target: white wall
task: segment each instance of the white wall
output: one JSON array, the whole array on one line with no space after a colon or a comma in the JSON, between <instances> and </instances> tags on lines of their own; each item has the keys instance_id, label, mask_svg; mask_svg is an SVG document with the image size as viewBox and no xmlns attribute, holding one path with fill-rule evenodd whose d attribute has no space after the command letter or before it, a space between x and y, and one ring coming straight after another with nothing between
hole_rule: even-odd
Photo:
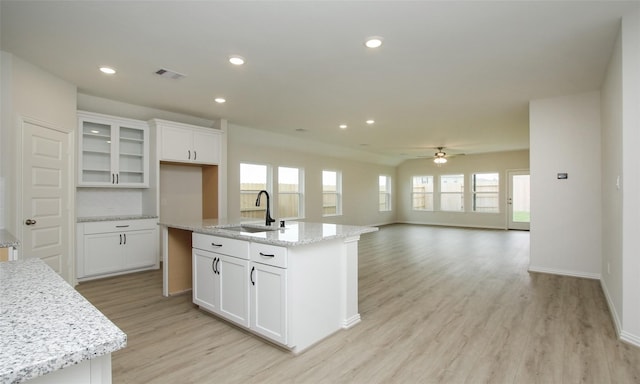
<instances>
[{"instance_id":1,"label":"white wall","mask_svg":"<svg viewBox=\"0 0 640 384\"><path fill-rule=\"evenodd\" d=\"M361 225L377 225L395 222L397 209L394 205L392 212L378 212L378 175L390 175L394 182L396 177L395 167L389 165L359 162L337 156L342 149L304 140L266 132L229 123L228 132L229 149L228 154L228 214L230 219L238 219L240 212L240 184L239 175L240 163L254 163L271 165L274 169L280 166L304 168L305 178L305 220L309 221ZM343 215L335 217L322 217L322 173L324 169L342 172L343 202ZM322 148L327 155L318 155L318 148ZM278 206L272 200L273 208ZM277 211L272 216L276 219Z\"/></svg>"},{"instance_id":2,"label":"white wall","mask_svg":"<svg viewBox=\"0 0 640 384\"><path fill-rule=\"evenodd\" d=\"M623 186L623 258L622 262L623 280L623 297L621 338L640 346L640 279L640 133L640 9L636 7L635 12L623 17L621 32L622 58L622 118Z\"/></svg>"},{"instance_id":3,"label":"white wall","mask_svg":"<svg viewBox=\"0 0 640 384\"><path fill-rule=\"evenodd\" d=\"M622 251L622 226L623 208L622 204L623 190L616 186L619 178L622 183L622 59L621 36L618 36L613 54L610 60L601 92L602 150L602 221L603 225L602 238L602 285L610 307L617 330L621 327L623 256Z\"/></svg>"},{"instance_id":4,"label":"white wall","mask_svg":"<svg viewBox=\"0 0 640 384\"><path fill-rule=\"evenodd\" d=\"M0 159L5 186L5 193L4 222L7 229L20 239L21 219L17 217L18 186L17 170L17 163L19 136L19 118L27 117L46 122L60 130L71 132L75 131L76 121L76 86L60 79L37 67L11 54L2 52L2 148ZM74 207L70 206L70 215L74 216Z\"/></svg>"},{"instance_id":5,"label":"white wall","mask_svg":"<svg viewBox=\"0 0 640 384\"><path fill-rule=\"evenodd\" d=\"M439 167L434 164L432 159L414 159L403 162L398 168L397 194L398 210L398 218L399 222L423 224L505 229L507 225L507 208L506 203L507 189L507 170L529 170L529 150L515 151L453 157L445 164ZM438 182L438 176L448 174L465 174L465 195L464 200L465 212L419 211L412 210L411 189L413 176L434 176L434 183ZM501 205L499 213L486 213L470 212L472 202L470 177L474 173L495 173L499 173L500 181L500 188L499 192Z\"/></svg>"},{"instance_id":6,"label":"white wall","mask_svg":"<svg viewBox=\"0 0 640 384\"><path fill-rule=\"evenodd\" d=\"M531 219L530 270L535 271L596 278L601 276L601 195L600 102L599 91L581 94L548 99L535 100L530 103ZM568 180L556 179L559 172L568 172Z\"/></svg>"}]
</instances>

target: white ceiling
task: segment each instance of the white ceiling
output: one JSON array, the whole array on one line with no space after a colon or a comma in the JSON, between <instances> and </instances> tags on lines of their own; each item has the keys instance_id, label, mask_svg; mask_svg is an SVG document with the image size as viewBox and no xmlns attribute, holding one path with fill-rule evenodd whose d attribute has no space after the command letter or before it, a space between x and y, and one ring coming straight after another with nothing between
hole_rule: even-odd
<instances>
[{"instance_id":1,"label":"white ceiling","mask_svg":"<svg viewBox=\"0 0 640 384\"><path fill-rule=\"evenodd\" d=\"M640 2L584 1L508 2L346 1L1 1L1 48L78 86L78 92L208 119L226 118L232 123L394 157L398 160L435 153L434 147L445 146L448 153L476 153L528 149L528 100L599 90L620 24L620 17ZM188 75L182 80L169 80L153 74L162 67ZM385 45L374 51L362 46L366 36L383 36ZM248 62L242 67L234 67L226 61L230 54L242 55ZM101 64L116 67L118 74L111 78L96 71ZM228 103L220 105L213 102L216 96L224 96ZM371 127L364 123L369 117L377 122ZM342 123L350 125L345 131L337 127Z\"/></svg>"}]
</instances>

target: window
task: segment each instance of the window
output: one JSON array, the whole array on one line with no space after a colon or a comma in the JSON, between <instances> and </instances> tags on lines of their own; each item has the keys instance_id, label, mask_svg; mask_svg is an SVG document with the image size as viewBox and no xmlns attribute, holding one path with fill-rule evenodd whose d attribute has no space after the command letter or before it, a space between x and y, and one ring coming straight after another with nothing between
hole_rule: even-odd
<instances>
[{"instance_id":1,"label":"window","mask_svg":"<svg viewBox=\"0 0 640 384\"><path fill-rule=\"evenodd\" d=\"M499 212L499 173L477 173L472 175L472 194L473 212Z\"/></svg>"},{"instance_id":2,"label":"window","mask_svg":"<svg viewBox=\"0 0 640 384\"><path fill-rule=\"evenodd\" d=\"M267 205L266 199L263 195L261 198L261 203L259 207L255 205L258 192L262 190L270 191L270 182L269 167L265 165L240 163L240 168L240 217L251 219L264 219Z\"/></svg>"},{"instance_id":3,"label":"window","mask_svg":"<svg viewBox=\"0 0 640 384\"><path fill-rule=\"evenodd\" d=\"M389 176L379 175L379 211L383 212L384 211L391 211L391 179Z\"/></svg>"},{"instance_id":4,"label":"window","mask_svg":"<svg viewBox=\"0 0 640 384\"><path fill-rule=\"evenodd\" d=\"M278 170L278 208L277 213L279 218L285 219L301 218L304 216L303 207L303 202L304 202L302 189L304 184L303 179L303 173L299 168L279 167Z\"/></svg>"},{"instance_id":5,"label":"window","mask_svg":"<svg viewBox=\"0 0 640 384\"><path fill-rule=\"evenodd\" d=\"M336 171L327 171L323 170L322 174L323 194L323 216L327 216L342 215L341 189L341 174Z\"/></svg>"},{"instance_id":6,"label":"window","mask_svg":"<svg viewBox=\"0 0 640 384\"><path fill-rule=\"evenodd\" d=\"M433 176L414 176L412 179L412 209L416 210L433 211L433 193L434 191Z\"/></svg>"},{"instance_id":7,"label":"window","mask_svg":"<svg viewBox=\"0 0 640 384\"><path fill-rule=\"evenodd\" d=\"M440 210L445 211L464 211L464 175L444 175L440 176Z\"/></svg>"}]
</instances>

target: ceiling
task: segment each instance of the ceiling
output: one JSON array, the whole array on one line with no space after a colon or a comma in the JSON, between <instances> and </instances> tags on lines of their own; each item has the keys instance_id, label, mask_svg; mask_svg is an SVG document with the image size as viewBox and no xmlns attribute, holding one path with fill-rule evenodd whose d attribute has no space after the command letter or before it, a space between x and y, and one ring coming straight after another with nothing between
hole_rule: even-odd
<instances>
[{"instance_id":1,"label":"ceiling","mask_svg":"<svg viewBox=\"0 0 640 384\"><path fill-rule=\"evenodd\" d=\"M224 118L232 123L392 157L398 161L433 154L440 145L450 154L470 154L525 149L529 147L528 100L599 90L619 28L621 15L639 6L639 2L590 1L500 2L368 1L0 1L1 48L76 85L81 93L208 119ZM187 75L179 80L163 78L153 73L162 67ZM383 36L383 47L368 50L363 44L367 36ZM228 63L229 55L242 55L247 63L239 68ZM100 65L110 65L119 71L112 77L97 72ZM212 100L222 95L228 102L219 105ZM371 126L364 123L368 118L376 121Z\"/></svg>"}]
</instances>

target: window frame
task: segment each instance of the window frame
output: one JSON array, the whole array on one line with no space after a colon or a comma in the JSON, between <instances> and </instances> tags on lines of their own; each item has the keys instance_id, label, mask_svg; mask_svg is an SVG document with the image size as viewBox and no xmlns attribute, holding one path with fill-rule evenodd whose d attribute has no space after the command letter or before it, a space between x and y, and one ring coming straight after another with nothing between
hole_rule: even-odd
<instances>
[{"instance_id":1,"label":"window frame","mask_svg":"<svg viewBox=\"0 0 640 384\"><path fill-rule=\"evenodd\" d=\"M274 210L280 219L302 219L305 217L304 208L304 169L299 167L287 166L278 166L277 170L278 174L278 179L277 184L278 188L277 197L277 211L274 206ZM290 191L284 192L280 190L281 182L280 178L281 174L281 168L290 169L295 169L298 173L297 188L297 192ZM298 195L298 206L297 208L298 216L284 216L280 211L281 205L280 207L282 195Z\"/></svg>"},{"instance_id":2,"label":"window frame","mask_svg":"<svg viewBox=\"0 0 640 384\"><path fill-rule=\"evenodd\" d=\"M391 201L392 195L392 183L391 176L387 175L378 175L378 191L379 195L378 202L378 212L392 212L392 205ZM382 180L384 177L385 183L384 181L385 191L381 190L382 184ZM381 203L381 199L384 195L384 203L385 204Z\"/></svg>"},{"instance_id":3,"label":"window frame","mask_svg":"<svg viewBox=\"0 0 640 384\"><path fill-rule=\"evenodd\" d=\"M260 215L263 217L247 217L243 215L243 208L242 203L244 195L253 195L255 200L260 190L248 190L242 189L243 184L242 181L242 169L243 165L258 166L265 166L265 175L266 179L265 184L266 188L265 189L271 197L273 194L273 177L272 166L268 164L255 163L251 162L240 162L239 171L239 177L240 181L239 185L240 189L240 221L253 221L264 218L264 215ZM266 207L266 201L261 201L261 207ZM263 211L263 209L257 209L254 211ZM260 199L267 200L262 198Z\"/></svg>"},{"instance_id":4,"label":"window frame","mask_svg":"<svg viewBox=\"0 0 640 384\"><path fill-rule=\"evenodd\" d=\"M439 197L439 211L444 212L465 212L465 177L464 173L459 174L447 174L439 175L438 193ZM461 207L459 210L443 209L443 195L460 195ZM460 192L443 191L443 180L450 177L456 177L462 181L462 188Z\"/></svg>"},{"instance_id":5,"label":"window frame","mask_svg":"<svg viewBox=\"0 0 640 384\"><path fill-rule=\"evenodd\" d=\"M435 209L435 197L436 187L434 182L435 178L433 175L415 175L411 177L411 208L413 211L424 212L433 212ZM416 178L429 178L431 182L432 188L431 192L416 192L414 183ZM429 197L431 209L425 208L416 208L415 204L416 198L421 194L425 202L424 206L428 206L430 204L427 204L428 197Z\"/></svg>"},{"instance_id":6,"label":"window frame","mask_svg":"<svg viewBox=\"0 0 640 384\"><path fill-rule=\"evenodd\" d=\"M478 213L500 213L500 172L475 172L470 175L471 181L471 185L470 189L471 195L471 212ZM478 192L476 184L476 175L497 175L497 183L495 192ZM486 196L489 195L495 195L495 199L496 203L495 210L490 210L477 211L477 201L479 196Z\"/></svg>"},{"instance_id":7,"label":"window frame","mask_svg":"<svg viewBox=\"0 0 640 384\"><path fill-rule=\"evenodd\" d=\"M343 212L342 207L342 172L338 170L327 169L323 169L321 174L322 194L322 217L329 217L342 216ZM335 175L336 183L335 187L337 191L326 191L324 187L325 187L324 179L325 173L334 173ZM335 207L336 213L325 213L325 196L334 194L336 203Z\"/></svg>"}]
</instances>

